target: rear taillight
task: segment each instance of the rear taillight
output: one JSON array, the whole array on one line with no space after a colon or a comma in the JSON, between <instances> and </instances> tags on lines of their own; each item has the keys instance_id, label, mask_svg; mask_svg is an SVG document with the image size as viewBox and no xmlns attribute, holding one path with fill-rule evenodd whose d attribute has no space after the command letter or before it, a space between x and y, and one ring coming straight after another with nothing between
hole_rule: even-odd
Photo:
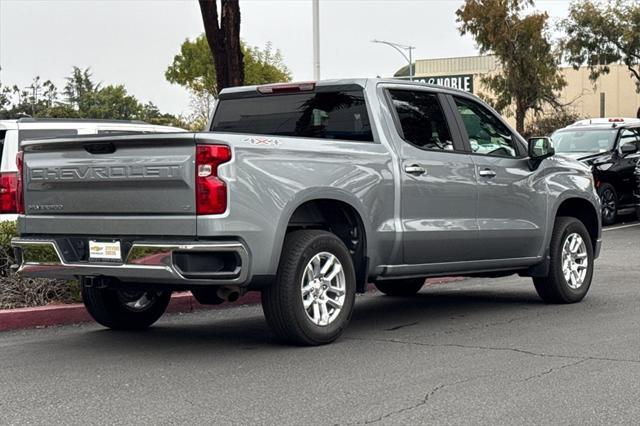
<instances>
[{"instance_id":1,"label":"rear taillight","mask_svg":"<svg viewBox=\"0 0 640 426\"><path fill-rule=\"evenodd\" d=\"M16 162L18 171L17 176L16 191L15 196L17 213L23 214L24 212L23 184L24 175L23 168L23 151L19 151L16 156Z\"/></svg>"},{"instance_id":2,"label":"rear taillight","mask_svg":"<svg viewBox=\"0 0 640 426\"><path fill-rule=\"evenodd\" d=\"M231 151L228 146L220 145L196 145L196 212L198 215L215 214L220 214L225 212L227 208L227 188L225 183L218 178L218 166L223 163L228 162L231 158Z\"/></svg>"},{"instance_id":3,"label":"rear taillight","mask_svg":"<svg viewBox=\"0 0 640 426\"><path fill-rule=\"evenodd\" d=\"M18 173L12 172L0 173L0 213L18 213L17 204L18 178Z\"/></svg>"}]
</instances>

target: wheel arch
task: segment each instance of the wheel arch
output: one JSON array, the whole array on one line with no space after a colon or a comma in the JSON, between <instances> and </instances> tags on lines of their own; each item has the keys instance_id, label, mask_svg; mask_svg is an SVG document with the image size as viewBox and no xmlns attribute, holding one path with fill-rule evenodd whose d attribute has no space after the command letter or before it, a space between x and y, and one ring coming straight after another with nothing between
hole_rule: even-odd
<instances>
[{"instance_id":1,"label":"wheel arch","mask_svg":"<svg viewBox=\"0 0 640 426\"><path fill-rule=\"evenodd\" d=\"M590 200L579 197L568 197L563 200L557 205L553 219L554 224L556 217L566 216L573 217L581 221L585 226L590 235L593 246L595 246L600 237L601 231L601 225L600 210Z\"/></svg>"},{"instance_id":2,"label":"wheel arch","mask_svg":"<svg viewBox=\"0 0 640 426\"><path fill-rule=\"evenodd\" d=\"M298 197L287 205L277 225L278 232L273 253L275 266L279 263L282 247L287 233L299 229L323 229L331 232L341 239L351 254L356 272L357 288L359 292L363 291L368 277L369 263L369 252L371 244L371 233L362 204L356 198L338 191L324 192L310 191L306 194Z\"/></svg>"}]
</instances>

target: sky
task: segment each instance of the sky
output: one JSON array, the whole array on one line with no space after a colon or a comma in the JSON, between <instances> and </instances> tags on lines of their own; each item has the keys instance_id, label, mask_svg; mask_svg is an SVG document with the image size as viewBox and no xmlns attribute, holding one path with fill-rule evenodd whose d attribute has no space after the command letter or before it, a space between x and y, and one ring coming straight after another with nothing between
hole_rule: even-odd
<instances>
[{"instance_id":1,"label":"sky","mask_svg":"<svg viewBox=\"0 0 640 426\"><path fill-rule=\"evenodd\" d=\"M189 97L186 90L165 80L164 72L185 39L197 36L204 31L197 0L0 0L0 81L7 85L28 85L36 74L62 87L73 66L90 67L96 80L105 84L124 84L129 92L143 102L152 101L164 112L187 114L189 110ZM387 46L371 43L372 38L416 46L413 57L418 59L477 55L477 50L471 37L460 35L456 27L455 12L464 2L460 0L320 0L320 47L321 79L330 78L390 76L406 63L400 54ZM312 29L311 0L241 0L241 37L247 44L262 47L269 41L280 51L295 80L311 80L313 75ZM569 0L538 0L535 7L547 11L555 22L566 15Z\"/></svg>"}]
</instances>

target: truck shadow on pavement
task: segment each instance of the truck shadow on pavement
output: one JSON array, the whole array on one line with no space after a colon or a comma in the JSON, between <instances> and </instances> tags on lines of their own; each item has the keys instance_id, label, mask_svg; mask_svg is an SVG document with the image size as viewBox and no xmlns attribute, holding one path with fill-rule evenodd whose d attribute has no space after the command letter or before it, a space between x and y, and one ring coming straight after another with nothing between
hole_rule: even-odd
<instances>
[{"instance_id":1,"label":"truck shadow on pavement","mask_svg":"<svg viewBox=\"0 0 640 426\"><path fill-rule=\"evenodd\" d=\"M372 293L357 298L352 320L343 337L333 345L370 337L386 338L409 327L416 329L422 334L459 333L475 329L539 316L557 307L542 304L534 292L523 289L502 291L490 289L472 290L429 290L408 298L394 298ZM290 350L295 347L282 345L270 331L258 306L227 311L221 310L202 311L196 314L170 315L146 332L120 332L103 329L93 330L54 341L68 347L72 339L78 347L91 348L122 357L121 348L126 346L129 354L162 353L167 356L174 351L177 358L190 351L195 356L199 351L204 356L211 356L211 351L230 351L259 349Z\"/></svg>"}]
</instances>

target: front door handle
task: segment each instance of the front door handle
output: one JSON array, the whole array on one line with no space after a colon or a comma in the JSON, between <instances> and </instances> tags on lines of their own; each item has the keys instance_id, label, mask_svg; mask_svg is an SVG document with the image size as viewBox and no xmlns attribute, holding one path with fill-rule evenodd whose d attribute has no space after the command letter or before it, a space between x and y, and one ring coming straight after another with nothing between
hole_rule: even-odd
<instances>
[{"instance_id":1,"label":"front door handle","mask_svg":"<svg viewBox=\"0 0 640 426\"><path fill-rule=\"evenodd\" d=\"M479 175L482 177L488 178L492 178L496 176L496 172L490 169L483 169L479 171Z\"/></svg>"},{"instance_id":2,"label":"front door handle","mask_svg":"<svg viewBox=\"0 0 640 426\"><path fill-rule=\"evenodd\" d=\"M406 165L404 166L404 170L406 173L418 176L426 173L426 170L422 167L421 166L416 164L411 164L413 165Z\"/></svg>"}]
</instances>

